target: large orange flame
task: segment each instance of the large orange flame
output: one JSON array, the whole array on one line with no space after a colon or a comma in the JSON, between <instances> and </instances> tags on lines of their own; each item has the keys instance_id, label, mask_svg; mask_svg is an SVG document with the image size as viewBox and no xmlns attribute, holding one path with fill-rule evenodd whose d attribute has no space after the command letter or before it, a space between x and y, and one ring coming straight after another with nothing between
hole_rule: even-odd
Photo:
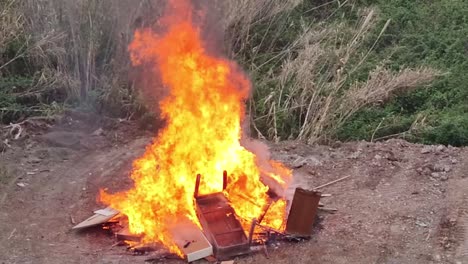
<instances>
[{"instance_id":1,"label":"large orange flame","mask_svg":"<svg viewBox=\"0 0 468 264\"><path fill-rule=\"evenodd\" d=\"M131 177L134 182L134 188L121 193L111 194L101 191L100 200L128 216L130 231L136 234L143 234L145 242L160 242L176 253L181 253L174 242L171 230L176 222L189 220L200 226L195 212L193 198L196 175L201 174L200 194L205 194L222 191L223 170L228 171L228 185L225 193L238 216L243 219L259 218L268 202L268 187L261 182L260 177L268 176L275 179L284 186L284 180L291 176L290 171L277 162L263 161L240 144L242 133L241 126L245 113L245 101L249 96L250 82L238 67L231 61L208 54L201 36L200 28L194 25L191 18L191 7L188 0L172 0L167 8L171 11L160 22L168 29L161 35L149 29L138 30L129 48L134 65L140 65L144 62L153 65L153 71L160 76L163 84L169 91L169 95L158 105L167 124L141 158L135 161ZM278 228L284 219L285 209L285 202L281 200L271 206L263 224Z\"/></svg>"}]
</instances>

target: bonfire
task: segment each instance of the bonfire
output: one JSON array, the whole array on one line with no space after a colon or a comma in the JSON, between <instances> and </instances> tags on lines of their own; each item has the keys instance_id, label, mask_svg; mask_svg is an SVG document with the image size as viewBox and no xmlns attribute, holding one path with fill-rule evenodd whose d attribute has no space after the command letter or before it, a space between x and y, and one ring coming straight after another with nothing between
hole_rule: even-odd
<instances>
[{"instance_id":1,"label":"bonfire","mask_svg":"<svg viewBox=\"0 0 468 264\"><path fill-rule=\"evenodd\" d=\"M151 72L159 78L161 83L154 83L154 89L167 89L167 96L157 103L162 116L165 121L165 127L159 131L152 144L148 146L144 155L135 161L131 175L134 184L132 188L123 192L111 194L101 189L99 200L103 203L117 210L128 218L128 227L131 234L140 235L144 243L158 243L163 245L173 253L182 256L182 251L176 243L175 232L179 225L189 222L201 229L202 227L196 213L194 194L197 175L201 175L197 195L204 195L222 192L229 202L239 220L246 226L254 219L261 219L262 225L281 231L284 227L286 204L282 191L286 188L291 176L291 171L278 162L270 160L268 154L255 150L264 149L262 145L249 139L242 129L246 114L245 103L248 99L252 88L249 79L236 63L209 50L210 43L204 39L203 28L194 22L196 13L189 0L173 0L168 2L164 16L160 19L156 28L146 28L136 31L133 41L129 47L132 61L135 66L151 67ZM223 187L223 171L226 179Z\"/></svg>"}]
</instances>

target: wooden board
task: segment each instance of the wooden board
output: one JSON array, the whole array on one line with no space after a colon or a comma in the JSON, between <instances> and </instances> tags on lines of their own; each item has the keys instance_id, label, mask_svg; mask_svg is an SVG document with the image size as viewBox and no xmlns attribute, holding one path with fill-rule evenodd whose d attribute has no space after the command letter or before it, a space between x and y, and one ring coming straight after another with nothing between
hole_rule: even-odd
<instances>
[{"instance_id":1,"label":"wooden board","mask_svg":"<svg viewBox=\"0 0 468 264\"><path fill-rule=\"evenodd\" d=\"M72 228L73 229L80 229L98 225L103 224L107 222L118 214L120 212L110 207L106 207L108 208L98 210L94 212L95 214L77 225Z\"/></svg>"},{"instance_id":2,"label":"wooden board","mask_svg":"<svg viewBox=\"0 0 468 264\"><path fill-rule=\"evenodd\" d=\"M137 235L133 234L129 231L128 227L126 227L116 233L115 234L117 240L120 241L129 241L140 242L142 237L142 235Z\"/></svg>"},{"instance_id":3,"label":"wooden board","mask_svg":"<svg viewBox=\"0 0 468 264\"><path fill-rule=\"evenodd\" d=\"M250 253L250 247L248 239L243 229L241 224L237 218L233 209L226 198L223 193L216 193L197 197L196 198L196 207L197 215L203 228L203 230L213 247L215 257L219 260L228 260L231 258L236 256Z\"/></svg>"},{"instance_id":4,"label":"wooden board","mask_svg":"<svg viewBox=\"0 0 468 264\"><path fill-rule=\"evenodd\" d=\"M198 227L191 223L189 224L180 224L175 227L172 231L173 238L175 242L181 250L185 255L187 261L190 262L208 257L209 256L213 255L213 248L207 239Z\"/></svg>"}]
</instances>

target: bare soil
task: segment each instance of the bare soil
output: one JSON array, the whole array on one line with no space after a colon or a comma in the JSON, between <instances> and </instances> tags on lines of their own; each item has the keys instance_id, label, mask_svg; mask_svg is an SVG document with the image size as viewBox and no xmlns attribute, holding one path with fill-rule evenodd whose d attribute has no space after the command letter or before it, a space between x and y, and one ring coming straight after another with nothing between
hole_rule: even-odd
<instances>
[{"instance_id":1,"label":"bare soil","mask_svg":"<svg viewBox=\"0 0 468 264\"><path fill-rule=\"evenodd\" d=\"M325 146L309 146L293 142L271 144L272 155L294 169L294 180L288 192L291 196L295 187L311 188L347 175L352 176L342 182L323 188L322 192L333 195L322 200L326 207L339 209L336 213L321 212L316 232L310 241L295 244L283 243L269 249L269 259L261 253L235 259L237 263L463 263L468 263L468 149L439 146L423 146L399 140L391 140L380 143L355 142ZM0 158L0 263L144 263L146 256L131 256L121 247L113 247L113 236L97 227L79 232L71 232L71 227L90 216L93 210L103 208L95 201L100 188L116 189L132 183L128 178L132 161L143 153L145 146L151 142L151 134L139 131L137 124L88 117L68 115L51 126L37 124L26 126L20 139L14 140L5 132L2 140L9 139ZM179 264L183 261L170 260Z\"/></svg>"}]
</instances>

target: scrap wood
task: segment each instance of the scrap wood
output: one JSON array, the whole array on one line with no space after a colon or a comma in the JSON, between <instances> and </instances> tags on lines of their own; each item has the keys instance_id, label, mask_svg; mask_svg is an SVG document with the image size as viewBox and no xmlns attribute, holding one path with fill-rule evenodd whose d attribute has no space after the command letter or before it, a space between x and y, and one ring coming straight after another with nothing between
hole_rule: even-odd
<instances>
[{"instance_id":1,"label":"scrap wood","mask_svg":"<svg viewBox=\"0 0 468 264\"><path fill-rule=\"evenodd\" d=\"M260 223L262 222L264 218L267 213L273 202L271 198L269 196L268 199L267 203L264 207L262 211L263 211L262 215L259 217L257 222Z\"/></svg>"},{"instance_id":2,"label":"scrap wood","mask_svg":"<svg viewBox=\"0 0 468 264\"><path fill-rule=\"evenodd\" d=\"M286 235L286 234L280 231L273 228L262 225L257 222L256 225L257 226L268 232L272 232L280 235Z\"/></svg>"},{"instance_id":3,"label":"scrap wood","mask_svg":"<svg viewBox=\"0 0 468 264\"><path fill-rule=\"evenodd\" d=\"M258 203L251 198L246 195L242 193L237 193L236 195L240 198L241 198L247 201L256 206L259 206Z\"/></svg>"},{"instance_id":4,"label":"scrap wood","mask_svg":"<svg viewBox=\"0 0 468 264\"><path fill-rule=\"evenodd\" d=\"M159 253L158 254L150 257L146 259L145 258L145 262L152 262L166 260L171 259L175 259L180 260L180 257L178 255L171 253L162 253L164 254Z\"/></svg>"},{"instance_id":5,"label":"scrap wood","mask_svg":"<svg viewBox=\"0 0 468 264\"><path fill-rule=\"evenodd\" d=\"M149 252L154 252L159 250L159 249L156 245L152 244L137 244L137 245L129 247L128 250L136 255L141 255L146 254Z\"/></svg>"},{"instance_id":6,"label":"scrap wood","mask_svg":"<svg viewBox=\"0 0 468 264\"><path fill-rule=\"evenodd\" d=\"M324 211L333 213L339 210L335 208L330 208L320 207L317 209Z\"/></svg>"},{"instance_id":7,"label":"scrap wood","mask_svg":"<svg viewBox=\"0 0 468 264\"><path fill-rule=\"evenodd\" d=\"M106 223L107 222L113 218L120 212L110 207L106 207L108 208L98 210L94 212L95 214L77 225L72 228L73 229L78 229L85 228L97 225Z\"/></svg>"},{"instance_id":8,"label":"scrap wood","mask_svg":"<svg viewBox=\"0 0 468 264\"><path fill-rule=\"evenodd\" d=\"M196 226L190 223L181 223L171 230L175 244L177 245L184 255L185 259L190 262L205 258L209 256L213 255L213 247L207 239L201 230Z\"/></svg>"},{"instance_id":9,"label":"scrap wood","mask_svg":"<svg viewBox=\"0 0 468 264\"><path fill-rule=\"evenodd\" d=\"M124 227L117 232L115 232L115 236L118 241L127 241L140 242L142 237L141 235L137 235L133 234L129 231L128 227Z\"/></svg>"},{"instance_id":10,"label":"scrap wood","mask_svg":"<svg viewBox=\"0 0 468 264\"><path fill-rule=\"evenodd\" d=\"M17 229L15 227L12 232L10 234L7 240L10 240L13 236Z\"/></svg>"},{"instance_id":11,"label":"scrap wood","mask_svg":"<svg viewBox=\"0 0 468 264\"><path fill-rule=\"evenodd\" d=\"M265 255L266 258L269 259L269 253L268 249L266 245L263 245L263 248Z\"/></svg>"},{"instance_id":12,"label":"scrap wood","mask_svg":"<svg viewBox=\"0 0 468 264\"><path fill-rule=\"evenodd\" d=\"M327 183L314 188L313 189L314 191L331 185L342 181L351 177L350 175L348 176L346 176L333 181Z\"/></svg>"},{"instance_id":13,"label":"scrap wood","mask_svg":"<svg viewBox=\"0 0 468 264\"><path fill-rule=\"evenodd\" d=\"M70 216L70 220L73 225L77 224L76 223L75 220L71 214L68 216Z\"/></svg>"},{"instance_id":14,"label":"scrap wood","mask_svg":"<svg viewBox=\"0 0 468 264\"><path fill-rule=\"evenodd\" d=\"M111 249L112 248L119 246L123 246L126 245L125 241L119 241L111 245Z\"/></svg>"}]
</instances>

